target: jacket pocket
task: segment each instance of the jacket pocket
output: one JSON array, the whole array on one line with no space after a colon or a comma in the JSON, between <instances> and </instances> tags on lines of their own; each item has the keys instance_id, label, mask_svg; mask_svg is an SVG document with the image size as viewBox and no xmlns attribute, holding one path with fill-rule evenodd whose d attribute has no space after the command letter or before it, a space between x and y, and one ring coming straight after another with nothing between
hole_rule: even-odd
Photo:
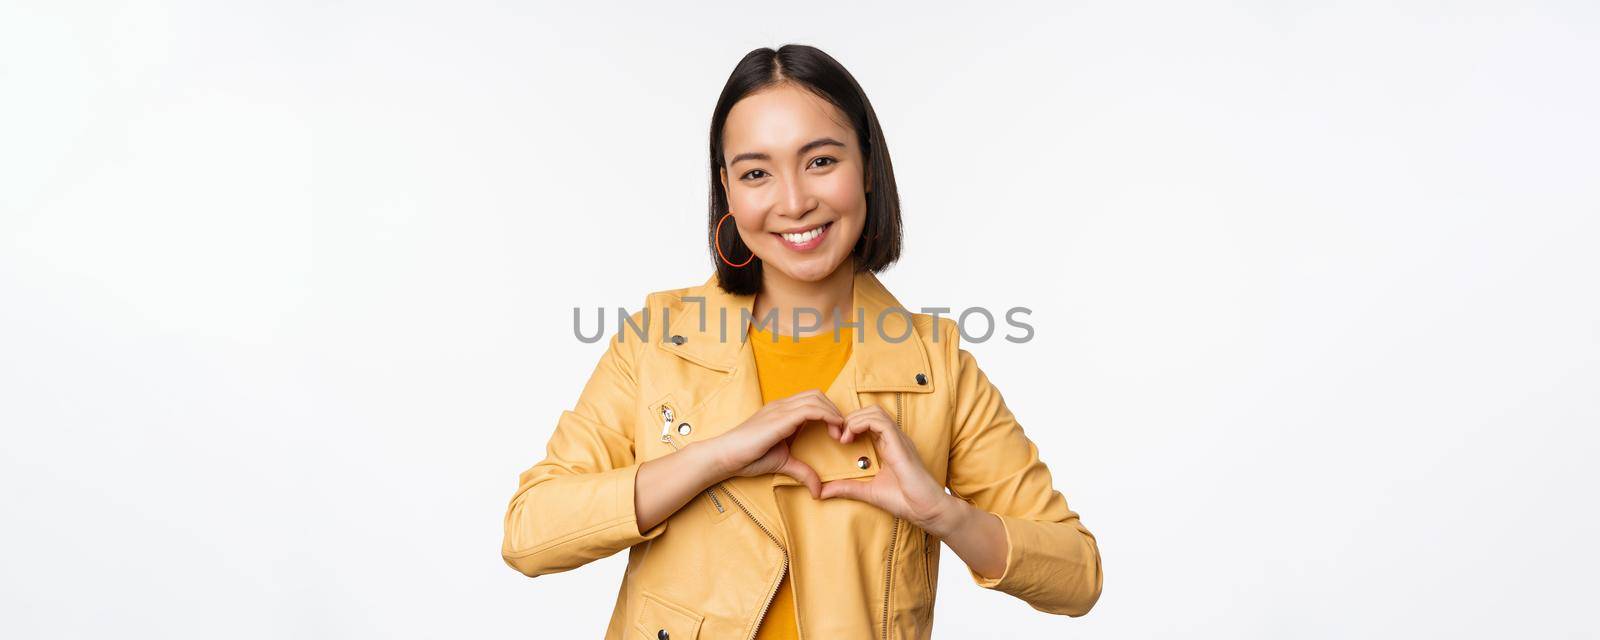
<instances>
[{"instance_id":1,"label":"jacket pocket","mask_svg":"<svg viewBox=\"0 0 1600 640\"><path fill-rule=\"evenodd\" d=\"M693 640L697 639L704 617L686 608L668 601L646 590L641 590L642 604L634 626L637 632L644 638L651 640Z\"/></svg>"},{"instance_id":2,"label":"jacket pocket","mask_svg":"<svg viewBox=\"0 0 1600 640\"><path fill-rule=\"evenodd\" d=\"M699 499L705 506L706 511L713 523L720 522L728 517L732 506L724 498L720 497L716 494L716 486L703 490Z\"/></svg>"},{"instance_id":3,"label":"jacket pocket","mask_svg":"<svg viewBox=\"0 0 1600 640\"><path fill-rule=\"evenodd\" d=\"M933 568L931 556L932 556L932 547L930 543L930 537L926 531L922 531L922 554L923 570L926 592L930 600L933 596L934 592Z\"/></svg>"}]
</instances>

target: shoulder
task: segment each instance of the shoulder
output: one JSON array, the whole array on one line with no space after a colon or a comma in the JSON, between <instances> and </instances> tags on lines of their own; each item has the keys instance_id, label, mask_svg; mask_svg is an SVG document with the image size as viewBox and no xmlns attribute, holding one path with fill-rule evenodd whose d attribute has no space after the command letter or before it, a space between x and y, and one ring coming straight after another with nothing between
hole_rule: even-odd
<instances>
[{"instance_id":1,"label":"shoulder","mask_svg":"<svg viewBox=\"0 0 1600 640\"><path fill-rule=\"evenodd\" d=\"M960 334L956 321L948 317L926 313L909 313L916 335L924 344L930 359L937 364L954 355L960 348Z\"/></svg>"},{"instance_id":2,"label":"shoulder","mask_svg":"<svg viewBox=\"0 0 1600 640\"><path fill-rule=\"evenodd\" d=\"M612 344L623 343L631 344L636 355L651 336L664 337L666 329L686 314L697 316L705 312L706 306L720 291L713 280L701 284L646 291L641 302L629 307L618 307L617 324L611 338Z\"/></svg>"},{"instance_id":3,"label":"shoulder","mask_svg":"<svg viewBox=\"0 0 1600 640\"><path fill-rule=\"evenodd\" d=\"M887 309L883 313L902 313L911 320L915 335L928 349L930 357L937 356L953 348L959 348L960 333L956 321L942 314L937 315L903 308Z\"/></svg>"},{"instance_id":4,"label":"shoulder","mask_svg":"<svg viewBox=\"0 0 1600 640\"><path fill-rule=\"evenodd\" d=\"M609 341L612 348L636 357L650 336L661 334L663 330L657 323L667 322L688 309L693 310L692 303L701 290L701 286L686 286L675 288L647 291L643 296L642 302L627 306L616 306L615 326L610 327L612 332Z\"/></svg>"},{"instance_id":5,"label":"shoulder","mask_svg":"<svg viewBox=\"0 0 1600 640\"><path fill-rule=\"evenodd\" d=\"M705 298L704 285L696 285L657 290L646 293L643 306L641 312L659 313L668 312L677 312L687 309L691 309Z\"/></svg>"},{"instance_id":6,"label":"shoulder","mask_svg":"<svg viewBox=\"0 0 1600 640\"><path fill-rule=\"evenodd\" d=\"M944 373L945 384L939 386L945 390L952 408L956 403L956 393L959 388L958 382L960 375L961 355L962 351L960 340L961 336L957 322L953 319L943 316L935 317L929 314L917 314L926 317L925 321L918 319L919 333L925 332L929 336L928 351L930 365L934 370ZM925 323L927 329L922 328Z\"/></svg>"}]
</instances>

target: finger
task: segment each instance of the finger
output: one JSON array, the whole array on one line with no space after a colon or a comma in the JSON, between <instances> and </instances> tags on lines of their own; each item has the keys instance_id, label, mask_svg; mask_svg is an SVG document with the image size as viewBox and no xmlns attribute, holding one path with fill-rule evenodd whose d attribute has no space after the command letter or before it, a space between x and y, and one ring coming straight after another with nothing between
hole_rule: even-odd
<instances>
[{"instance_id":1,"label":"finger","mask_svg":"<svg viewBox=\"0 0 1600 640\"><path fill-rule=\"evenodd\" d=\"M842 423L845 418L844 414L838 410L837 406L825 398L813 401L814 406L818 406L831 415L837 418L838 422Z\"/></svg>"},{"instance_id":2,"label":"finger","mask_svg":"<svg viewBox=\"0 0 1600 640\"><path fill-rule=\"evenodd\" d=\"M828 398L825 393L818 389L813 388L799 392L783 399L784 400L794 402L802 402L810 400L818 400L830 406L833 406L832 400Z\"/></svg>"},{"instance_id":3,"label":"finger","mask_svg":"<svg viewBox=\"0 0 1600 640\"><path fill-rule=\"evenodd\" d=\"M847 443L852 442L860 435L869 431L884 432L885 428L893 428L882 417L874 414L864 414L846 419L842 429L843 435L840 442Z\"/></svg>"},{"instance_id":4,"label":"finger","mask_svg":"<svg viewBox=\"0 0 1600 640\"><path fill-rule=\"evenodd\" d=\"M771 423L776 429L776 437L786 437L792 435L798 431L809 421L820 421L832 426L844 424L844 418L819 405L809 404L786 408L779 412Z\"/></svg>"},{"instance_id":5,"label":"finger","mask_svg":"<svg viewBox=\"0 0 1600 640\"><path fill-rule=\"evenodd\" d=\"M822 483L820 493L821 499L842 498L864 502L869 502L866 488L869 482L852 479L841 479Z\"/></svg>"},{"instance_id":6,"label":"finger","mask_svg":"<svg viewBox=\"0 0 1600 640\"><path fill-rule=\"evenodd\" d=\"M846 415L846 417L861 415L866 415L876 413L887 419L890 417L886 410L879 405L867 405L857 409Z\"/></svg>"},{"instance_id":7,"label":"finger","mask_svg":"<svg viewBox=\"0 0 1600 640\"><path fill-rule=\"evenodd\" d=\"M856 417L847 417L845 423L841 426L840 431L839 439L841 443L848 443L853 441L858 432L852 431L852 426L857 426L860 422L860 418Z\"/></svg>"},{"instance_id":8,"label":"finger","mask_svg":"<svg viewBox=\"0 0 1600 640\"><path fill-rule=\"evenodd\" d=\"M813 498L820 499L822 486L820 478L813 468L791 455L776 472L792 477L806 485Z\"/></svg>"},{"instance_id":9,"label":"finger","mask_svg":"<svg viewBox=\"0 0 1600 640\"><path fill-rule=\"evenodd\" d=\"M831 402L824 402L809 398L797 402L794 406L795 410L811 409L820 412L826 416L825 420L831 424L842 424L845 418Z\"/></svg>"},{"instance_id":10,"label":"finger","mask_svg":"<svg viewBox=\"0 0 1600 640\"><path fill-rule=\"evenodd\" d=\"M877 405L870 405L856 410L844 416L846 423L874 420L881 421L888 426L893 426L893 422L887 412ZM857 431L855 435L859 435L862 431ZM851 436L852 441L855 436Z\"/></svg>"},{"instance_id":11,"label":"finger","mask_svg":"<svg viewBox=\"0 0 1600 640\"><path fill-rule=\"evenodd\" d=\"M796 409L792 416L800 418L795 421L795 429L806 420L816 420L824 422L830 425L843 425L846 419L834 413L829 412L824 408L812 405Z\"/></svg>"},{"instance_id":12,"label":"finger","mask_svg":"<svg viewBox=\"0 0 1600 640\"><path fill-rule=\"evenodd\" d=\"M846 439L841 441L847 443L856 439L860 434L870 432L876 437L876 446L881 455L893 460L902 460L909 455L903 436L892 421L876 415L868 415L849 420L844 427Z\"/></svg>"},{"instance_id":13,"label":"finger","mask_svg":"<svg viewBox=\"0 0 1600 640\"><path fill-rule=\"evenodd\" d=\"M824 392L816 389L811 389L791 397L798 402L814 402L826 407L828 409L843 416L838 407Z\"/></svg>"},{"instance_id":14,"label":"finger","mask_svg":"<svg viewBox=\"0 0 1600 640\"><path fill-rule=\"evenodd\" d=\"M856 418L847 418L845 424L841 426L839 439L841 443L851 443L859 432L852 429L853 426L859 428L860 420Z\"/></svg>"}]
</instances>

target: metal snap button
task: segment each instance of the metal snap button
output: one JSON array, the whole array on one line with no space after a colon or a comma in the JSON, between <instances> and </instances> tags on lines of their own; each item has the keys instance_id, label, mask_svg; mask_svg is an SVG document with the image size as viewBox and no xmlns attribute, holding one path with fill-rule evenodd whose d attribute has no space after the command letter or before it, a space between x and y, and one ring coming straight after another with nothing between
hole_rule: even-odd
<instances>
[{"instance_id":1,"label":"metal snap button","mask_svg":"<svg viewBox=\"0 0 1600 640\"><path fill-rule=\"evenodd\" d=\"M685 436L689 435L692 429L691 424L684 422L686 423L681 423L678 427L678 434Z\"/></svg>"},{"instance_id":2,"label":"metal snap button","mask_svg":"<svg viewBox=\"0 0 1600 640\"><path fill-rule=\"evenodd\" d=\"M858 458L856 462L856 466L860 469L866 469L870 466L870 462L869 457L863 456Z\"/></svg>"},{"instance_id":3,"label":"metal snap button","mask_svg":"<svg viewBox=\"0 0 1600 640\"><path fill-rule=\"evenodd\" d=\"M685 343L686 339L681 335L673 335L670 339L674 345L681 345Z\"/></svg>"},{"instance_id":4,"label":"metal snap button","mask_svg":"<svg viewBox=\"0 0 1600 640\"><path fill-rule=\"evenodd\" d=\"M657 635L658 640L669 640L669 633L664 629L659 629Z\"/></svg>"},{"instance_id":5,"label":"metal snap button","mask_svg":"<svg viewBox=\"0 0 1600 640\"><path fill-rule=\"evenodd\" d=\"M915 379L918 385L927 385L927 377L923 373L919 373L915 375Z\"/></svg>"}]
</instances>

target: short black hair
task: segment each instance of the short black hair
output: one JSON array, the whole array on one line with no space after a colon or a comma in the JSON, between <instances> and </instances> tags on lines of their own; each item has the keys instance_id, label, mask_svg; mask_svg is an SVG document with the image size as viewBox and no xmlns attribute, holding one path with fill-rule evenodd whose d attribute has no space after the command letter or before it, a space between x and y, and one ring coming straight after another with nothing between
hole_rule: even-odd
<instances>
[{"instance_id":1,"label":"short black hair","mask_svg":"<svg viewBox=\"0 0 1600 640\"><path fill-rule=\"evenodd\" d=\"M759 257L754 257L735 231L721 235L721 253L736 264L751 259L744 267L731 267L718 257L716 226L729 211L728 199L720 178L724 160L722 141L726 120L734 105L749 94L783 83L793 83L830 102L850 120L863 153L867 183L867 213L862 232L852 252L856 270L879 272L898 260L902 233L899 199L888 148L879 122L867 96L855 79L838 61L816 47L789 43L777 49L760 48L747 53L731 73L714 109L710 130L710 192L707 235L709 254L717 270L717 283L726 292L737 295L755 294L761 290L763 263Z\"/></svg>"}]
</instances>

